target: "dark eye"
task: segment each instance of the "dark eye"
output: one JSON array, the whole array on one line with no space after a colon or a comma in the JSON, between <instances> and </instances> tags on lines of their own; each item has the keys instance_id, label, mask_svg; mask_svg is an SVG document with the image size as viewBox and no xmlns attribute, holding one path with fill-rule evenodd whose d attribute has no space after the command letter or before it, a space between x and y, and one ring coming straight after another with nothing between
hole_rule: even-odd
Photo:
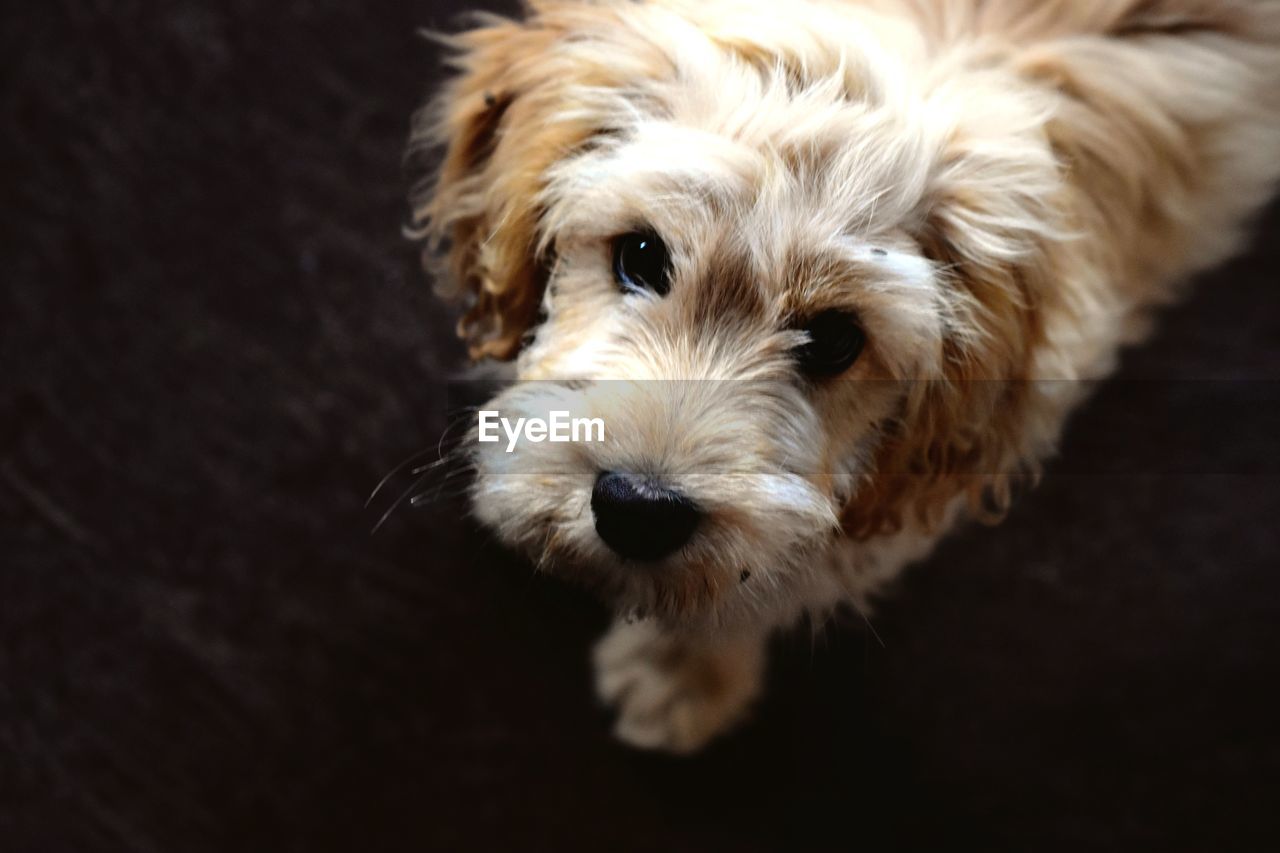
<instances>
[{"instance_id":1,"label":"dark eye","mask_svg":"<svg viewBox=\"0 0 1280 853\"><path fill-rule=\"evenodd\" d=\"M865 346L866 336L854 314L836 310L827 310L809 319L801 329L809 335L809 341L796 349L796 357L801 368L810 377L831 377L841 374L854 364Z\"/></svg>"},{"instance_id":2,"label":"dark eye","mask_svg":"<svg viewBox=\"0 0 1280 853\"><path fill-rule=\"evenodd\" d=\"M616 238L613 245L613 272L616 280L624 291L636 291L649 290L661 296L670 290L670 266L668 250L664 242L651 231L638 231L625 234Z\"/></svg>"}]
</instances>

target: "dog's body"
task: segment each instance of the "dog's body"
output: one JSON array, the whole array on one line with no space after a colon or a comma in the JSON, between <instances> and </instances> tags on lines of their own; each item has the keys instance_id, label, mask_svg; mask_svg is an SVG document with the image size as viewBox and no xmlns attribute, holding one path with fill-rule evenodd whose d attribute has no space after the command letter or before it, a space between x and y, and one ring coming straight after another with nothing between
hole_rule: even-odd
<instances>
[{"instance_id":1,"label":"dog's body","mask_svg":"<svg viewBox=\"0 0 1280 853\"><path fill-rule=\"evenodd\" d=\"M475 511L504 541L529 551L543 567L597 586L621 615L597 651L599 692L620 710L618 733L631 743L688 752L739 719L761 687L765 639L774 628L867 596L924 553L959 519L999 517L1015 484L1053 450L1067 414L1188 276L1227 257L1280 175L1280 5L1270 0L859 0L821 2L540 0L521 23L494 19L455 40L461 72L419 127L418 143L447 145L444 164L416 207L423 236L450 241L451 276L473 300L460 328L475 357L515 358L518 382L492 406L525 414L560 405L601 415L612 435L603 446L531 444L512 452L476 445Z\"/></svg>"}]
</instances>

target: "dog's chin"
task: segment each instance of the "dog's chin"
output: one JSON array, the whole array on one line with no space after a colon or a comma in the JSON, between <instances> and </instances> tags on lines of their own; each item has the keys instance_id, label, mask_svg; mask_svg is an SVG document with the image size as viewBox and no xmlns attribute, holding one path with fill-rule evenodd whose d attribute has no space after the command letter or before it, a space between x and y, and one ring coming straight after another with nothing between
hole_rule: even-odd
<instances>
[{"instance_id":1,"label":"dog's chin","mask_svg":"<svg viewBox=\"0 0 1280 853\"><path fill-rule=\"evenodd\" d=\"M773 608L801 578L805 577L827 547L827 540L801 544L789 555L778 554L753 563L751 568L706 559L695 554L679 554L651 562L627 560L611 555L588 559L571 556L545 558L544 554L530 554L538 563L540 571L587 589L619 616L638 619L655 618L673 626L697 627L711 625L721 626L749 619L762 610Z\"/></svg>"},{"instance_id":2,"label":"dog's chin","mask_svg":"<svg viewBox=\"0 0 1280 853\"><path fill-rule=\"evenodd\" d=\"M737 593L724 573L700 567L675 556L658 563L629 562L612 558L596 562L561 561L549 564L546 569L550 574L588 589L617 615L629 618L656 618L668 623L689 625L722 621L724 611L735 609Z\"/></svg>"}]
</instances>

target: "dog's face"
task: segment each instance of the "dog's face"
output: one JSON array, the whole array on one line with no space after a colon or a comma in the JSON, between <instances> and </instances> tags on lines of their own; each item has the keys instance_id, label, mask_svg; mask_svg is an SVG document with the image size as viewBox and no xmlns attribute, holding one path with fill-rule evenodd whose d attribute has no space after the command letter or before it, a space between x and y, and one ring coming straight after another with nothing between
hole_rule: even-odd
<instances>
[{"instance_id":1,"label":"dog's face","mask_svg":"<svg viewBox=\"0 0 1280 853\"><path fill-rule=\"evenodd\" d=\"M781 596L820 564L834 536L870 535L932 520L959 496L1000 499L1009 462L1020 455L1020 387L1038 332L1029 294L1036 241L1051 227L1044 199L1057 187L1054 163L1038 135L1034 103L1023 116L1001 116L1003 137L993 140L965 124L952 102L911 75L909 43L887 56L877 45L902 35L844 15L780 33L750 20L717 18L713 7L545 3L526 24L500 22L461 38L463 74L443 97L435 131L449 145L444 167L420 213L430 233L450 238L454 273L476 296L462 327L476 356L516 357L519 381L487 406L512 420L562 410L603 421L605 441L475 444L474 510L507 542L526 549L542 567L580 579L603 591L619 608L677 619L724 615Z\"/></svg>"},{"instance_id":2,"label":"dog's face","mask_svg":"<svg viewBox=\"0 0 1280 853\"><path fill-rule=\"evenodd\" d=\"M660 121L642 120L554 167L544 221L556 250L543 301L545 319L517 358L520 383L490 405L509 417L545 417L556 408L602 420L606 439L599 443L518 443L514 449L478 444L475 509L504 538L528 548L548 569L579 573L627 607L670 614L706 608L741 585L744 597L770 594L790 574L819 562L817 551L839 532L841 513L873 457L886 421L899 409L904 391L890 380L938 371L944 321L939 276L885 203L887 226L877 222L868 200L887 197L889 188L862 163L805 164L811 133L782 148L733 138L718 128L723 116L697 114ZM840 141L832 136L823 147L837 155Z\"/></svg>"}]
</instances>

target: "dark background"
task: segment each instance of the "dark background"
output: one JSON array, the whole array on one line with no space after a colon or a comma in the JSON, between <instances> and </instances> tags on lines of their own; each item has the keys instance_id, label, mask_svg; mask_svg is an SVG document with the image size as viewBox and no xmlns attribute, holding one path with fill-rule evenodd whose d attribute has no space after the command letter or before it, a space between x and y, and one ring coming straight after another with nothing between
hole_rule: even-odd
<instances>
[{"instance_id":1,"label":"dark background","mask_svg":"<svg viewBox=\"0 0 1280 853\"><path fill-rule=\"evenodd\" d=\"M780 640L769 695L752 726L690 761L636 754L616 745L590 692L586 650L608 619L586 596L538 578L466 521L458 499L395 514L376 537L362 502L380 476L407 454L433 445L447 421L441 382L457 365L461 350L400 232L407 181L400 164L408 117L438 72L436 52L414 30L449 24L454 4L304 0L213 3L52 0L9 9L2 31L0 380L0 846L12 853L107 851L538 849L757 850L810 845L856 850L1272 850L1280 773L1278 478L1275 380L1280 378L1280 212L1271 211L1248 255L1203 279L1148 345L1127 354L1123 372L1074 421L1061 459L1000 530L972 529L946 543L874 617L880 643L855 620Z\"/></svg>"}]
</instances>

